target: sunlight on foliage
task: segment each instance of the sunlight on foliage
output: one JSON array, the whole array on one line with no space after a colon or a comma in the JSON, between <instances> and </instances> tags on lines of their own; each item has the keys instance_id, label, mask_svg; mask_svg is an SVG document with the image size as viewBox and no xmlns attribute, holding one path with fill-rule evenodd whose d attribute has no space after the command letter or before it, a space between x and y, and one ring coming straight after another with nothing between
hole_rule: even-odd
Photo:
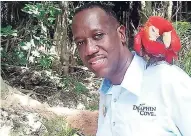
<instances>
[{"instance_id":1,"label":"sunlight on foliage","mask_svg":"<svg viewBox=\"0 0 191 136\"><path fill-rule=\"evenodd\" d=\"M6 27L1 28L1 31L0 36L5 36L3 37L12 36L17 36L17 30L12 29L12 26L9 25Z\"/></svg>"},{"instance_id":2,"label":"sunlight on foliage","mask_svg":"<svg viewBox=\"0 0 191 136\"><path fill-rule=\"evenodd\" d=\"M1 52L2 64L14 65L21 66L31 67L32 66L37 68L46 69L50 69L52 64L53 58L55 55L50 50L52 46L54 46L53 40L51 39L51 35L50 31L54 29L55 21L57 16L61 13L61 9L59 7L58 2L57 4L53 2L41 2L35 3L29 2L29 4L25 4L24 8L20 10L28 14L29 20L26 20L25 24L21 25L20 27L16 28L13 29L11 25L1 28L1 45L2 43Z\"/></svg>"},{"instance_id":3,"label":"sunlight on foliage","mask_svg":"<svg viewBox=\"0 0 191 136\"><path fill-rule=\"evenodd\" d=\"M76 79L69 76L66 76L62 78L63 88L63 89L70 90L72 89L75 93L79 94L83 93L87 93L88 91L88 89L80 82Z\"/></svg>"},{"instance_id":4,"label":"sunlight on foliage","mask_svg":"<svg viewBox=\"0 0 191 136\"><path fill-rule=\"evenodd\" d=\"M180 52L179 55L179 60L174 62L176 63L175 64L179 66L180 67L191 76L191 23L189 22L176 22L173 24L176 29L177 29L177 33L179 36L181 40L182 47Z\"/></svg>"},{"instance_id":5,"label":"sunlight on foliage","mask_svg":"<svg viewBox=\"0 0 191 136\"><path fill-rule=\"evenodd\" d=\"M77 131L71 128L67 122L62 118L64 117L58 117L54 118L50 120L44 120L44 122L43 123L46 128L47 132L44 136L79 136L76 133Z\"/></svg>"}]
</instances>

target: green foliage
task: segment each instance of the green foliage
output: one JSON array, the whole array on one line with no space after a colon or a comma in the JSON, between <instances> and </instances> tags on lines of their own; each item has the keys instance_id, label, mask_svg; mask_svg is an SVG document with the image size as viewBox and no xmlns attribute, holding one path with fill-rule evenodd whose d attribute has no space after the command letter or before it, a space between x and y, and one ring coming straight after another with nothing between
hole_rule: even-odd
<instances>
[{"instance_id":1,"label":"green foliage","mask_svg":"<svg viewBox=\"0 0 191 136\"><path fill-rule=\"evenodd\" d=\"M22 50L15 50L15 54L13 53L13 57L15 56L16 57L16 61L15 62L17 62L17 65L26 65L27 64L27 60L25 56L26 56L26 52L23 51ZM16 54L16 55L15 55Z\"/></svg>"},{"instance_id":2,"label":"green foliage","mask_svg":"<svg viewBox=\"0 0 191 136\"><path fill-rule=\"evenodd\" d=\"M186 72L191 76L191 23L189 22L176 22L174 23L173 24L176 29L177 29L177 33L179 36L181 40L182 47L180 52L179 55L179 60L174 63L177 64L179 66Z\"/></svg>"},{"instance_id":3,"label":"green foliage","mask_svg":"<svg viewBox=\"0 0 191 136\"><path fill-rule=\"evenodd\" d=\"M50 34L50 30L53 30L54 28L56 17L61 13L61 9L59 7L58 2L37 2L30 4L26 4L22 11L28 13L29 19L30 20L25 20L26 24L15 29L12 29L12 26L9 25L3 28L1 28L1 39L3 39L3 43L1 40L2 47L1 48L1 52L2 64L16 65L19 66L33 66L38 68L47 69L51 68L52 62L54 57L50 50L53 45L53 41L51 38Z\"/></svg>"},{"instance_id":4,"label":"green foliage","mask_svg":"<svg viewBox=\"0 0 191 136\"><path fill-rule=\"evenodd\" d=\"M9 36L17 36L17 30L13 30L12 27L13 26L8 25L8 26L1 28L1 31L0 36L6 37Z\"/></svg>"},{"instance_id":5,"label":"green foliage","mask_svg":"<svg viewBox=\"0 0 191 136\"><path fill-rule=\"evenodd\" d=\"M64 78L63 76L61 83L62 81L63 87L63 89L67 90L71 90L72 88L72 92L73 91L77 94L79 94L86 93L88 90L83 84L76 79L70 76L65 76Z\"/></svg>"},{"instance_id":6,"label":"green foliage","mask_svg":"<svg viewBox=\"0 0 191 136\"><path fill-rule=\"evenodd\" d=\"M78 93L78 94L87 92L88 90L83 84L79 82L75 82L74 85L75 86L74 89L75 92Z\"/></svg>"},{"instance_id":7,"label":"green foliage","mask_svg":"<svg viewBox=\"0 0 191 136\"><path fill-rule=\"evenodd\" d=\"M3 47L2 45L1 50L1 54L2 64L14 64L15 62L21 62L19 63L20 64L16 63L16 65L22 64L20 65L25 65L27 61L23 57L25 54L26 53L22 51L17 48L15 48L9 52L5 51L8 49L5 50L5 48L8 48L7 44L6 47ZM17 30L11 28L13 27L9 25L8 26L1 28L1 33L0 35L2 40L4 40L9 39L13 37L17 37Z\"/></svg>"},{"instance_id":8,"label":"green foliage","mask_svg":"<svg viewBox=\"0 0 191 136\"><path fill-rule=\"evenodd\" d=\"M85 103L86 110L94 111L99 110L99 95L91 95L90 100L89 101Z\"/></svg>"},{"instance_id":9,"label":"green foliage","mask_svg":"<svg viewBox=\"0 0 191 136\"><path fill-rule=\"evenodd\" d=\"M79 136L76 134L76 130L72 129L64 119L60 117L55 117L57 118L54 118L50 120L44 120L44 122L43 123L47 130L48 132L43 136Z\"/></svg>"},{"instance_id":10,"label":"green foliage","mask_svg":"<svg viewBox=\"0 0 191 136\"><path fill-rule=\"evenodd\" d=\"M186 53L183 61L184 65L184 70L189 74L187 75L191 76L191 48L190 51L188 51L187 55Z\"/></svg>"},{"instance_id":11,"label":"green foliage","mask_svg":"<svg viewBox=\"0 0 191 136\"><path fill-rule=\"evenodd\" d=\"M1 57L2 63L1 61L2 65L8 64L9 65L15 64L13 65L21 66L25 66L27 63L28 62L25 56L27 56L27 52L19 49L20 48L16 47L14 49L9 52L6 52L2 47L1 53Z\"/></svg>"},{"instance_id":12,"label":"green foliage","mask_svg":"<svg viewBox=\"0 0 191 136\"><path fill-rule=\"evenodd\" d=\"M22 66L30 66L30 65L39 67L43 69L47 69L51 68L54 53L53 55L50 51L50 50L53 45L53 41L51 38L49 30L54 29L54 26L56 18L61 12L61 10L58 5L54 2L35 2L37 3L30 4L26 4L22 11L25 12L29 14L29 20L26 24L21 30L12 29L12 26L8 25L7 27L1 28L1 37L7 42L2 43L1 54L3 64L15 65ZM9 43L12 42L12 44Z\"/></svg>"},{"instance_id":13,"label":"green foliage","mask_svg":"<svg viewBox=\"0 0 191 136\"><path fill-rule=\"evenodd\" d=\"M191 23L189 22L184 22L176 21L178 22L174 22L173 24L177 31L177 34L181 37L186 34L188 34L188 30L191 29Z\"/></svg>"},{"instance_id":14,"label":"green foliage","mask_svg":"<svg viewBox=\"0 0 191 136\"><path fill-rule=\"evenodd\" d=\"M25 7L21 10L23 11L31 15L32 15L32 17L39 19L37 20L43 22L45 26L50 26L55 23L54 22L56 18L57 15L61 13L61 9L57 6L59 5L54 4L51 2L46 2L42 3L37 3L33 5L31 4L26 4ZM43 25L42 28L43 30Z\"/></svg>"},{"instance_id":15,"label":"green foliage","mask_svg":"<svg viewBox=\"0 0 191 136\"><path fill-rule=\"evenodd\" d=\"M76 62L77 64L83 66L84 65L80 57L78 52L76 50L76 55L77 53L76 57L77 55Z\"/></svg>"},{"instance_id":16,"label":"green foliage","mask_svg":"<svg viewBox=\"0 0 191 136\"><path fill-rule=\"evenodd\" d=\"M53 59L53 55L51 54L50 50L53 44L53 42L50 38L50 34L49 30L54 28L55 21L57 16L61 13L61 9L58 8L58 4L56 4L52 2L41 2L43 3L30 4L26 4L25 7L21 10L29 14L32 19L35 20L35 18L38 22L37 24L30 28L30 41L32 41L34 42L30 44L33 45L32 47L31 54L31 63L35 63L38 66L43 69L50 69L52 64ZM35 55L35 53L38 54L40 55Z\"/></svg>"},{"instance_id":17,"label":"green foliage","mask_svg":"<svg viewBox=\"0 0 191 136\"><path fill-rule=\"evenodd\" d=\"M39 62L39 66L44 69L50 69L52 64L53 57L50 55L43 54L43 56L42 54L38 60Z\"/></svg>"},{"instance_id":18,"label":"green foliage","mask_svg":"<svg viewBox=\"0 0 191 136\"><path fill-rule=\"evenodd\" d=\"M99 104L98 103L94 103L96 104L86 105L86 110L94 111L99 110ZM98 98L97 102L99 100Z\"/></svg>"}]
</instances>

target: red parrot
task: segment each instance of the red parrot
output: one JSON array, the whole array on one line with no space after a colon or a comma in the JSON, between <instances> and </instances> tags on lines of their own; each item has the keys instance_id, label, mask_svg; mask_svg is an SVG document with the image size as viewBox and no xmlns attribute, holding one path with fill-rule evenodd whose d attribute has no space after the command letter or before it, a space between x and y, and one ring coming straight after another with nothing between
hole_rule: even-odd
<instances>
[{"instance_id":1,"label":"red parrot","mask_svg":"<svg viewBox=\"0 0 191 136\"><path fill-rule=\"evenodd\" d=\"M135 35L134 42L134 49L139 55L144 57L146 55L150 57L151 58L155 58L158 60L164 60L171 64L172 64L172 62L173 58L177 58L177 52L180 51L181 47L180 39L177 34L171 23L167 20L161 17L157 16L151 16L148 20L143 27L141 27L139 32Z\"/></svg>"}]
</instances>

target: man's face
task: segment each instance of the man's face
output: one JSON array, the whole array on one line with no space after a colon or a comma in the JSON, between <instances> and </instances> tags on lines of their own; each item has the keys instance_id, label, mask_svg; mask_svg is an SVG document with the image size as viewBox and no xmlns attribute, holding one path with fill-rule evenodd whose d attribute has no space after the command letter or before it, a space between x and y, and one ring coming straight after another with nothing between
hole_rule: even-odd
<instances>
[{"instance_id":1,"label":"man's face","mask_svg":"<svg viewBox=\"0 0 191 136\"><path fill-rule=\"evenodd\" d=\"M123 35L125 35L120 32L120 27L117 26L117 23L111 22L113 21L102 9L98 8L93 8L89 9L86 9L77 13L73 19L72 30L73 36L79 52L80 57L85 65L93 72L98 76L101 77L109 78L110 77L117 72L120 62L122 46L123 46L122 41L124 42Z\"/></svg>"}]
</instances>

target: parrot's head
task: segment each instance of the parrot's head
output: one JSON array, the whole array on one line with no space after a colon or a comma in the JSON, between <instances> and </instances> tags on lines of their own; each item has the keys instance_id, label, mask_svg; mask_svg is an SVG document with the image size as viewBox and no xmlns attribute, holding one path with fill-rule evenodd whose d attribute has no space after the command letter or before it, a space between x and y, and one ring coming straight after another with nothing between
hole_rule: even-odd
<instances>
[{"instance_id":1,"label":"parrot's head","mask_svg":"<svg viewBox=\"0 0 191 136\"><path fill-rule=\"evenodd\" d=\"M144 29L144 34L147 39L153 41L159 42L163 44L164 44L165 48L169 48L170 47L171 39L171 32L173 28L170 22L161 17L157 16L151 16L145 24ZM166 24L166 26L164 29L164 25Z\"/></svg>"},{"instance_id":2,"label":"parrot's head","mask_svg":"<svg viewBox=\"0 0 191 136\"><path fill-rule=\"evenodd\" d=\"M151 58L155 60L153 63L156 61L159 61L164 60L171 64L174 57L176 60L178 51L180 51L181 47L181 44L180 39L177 34L171 23L167 20L161 17L157 16L150 16L148 20L144 25L143 27L140 27L139 32L135 35L134 42L134 49L139 55L144 57L147 56L148 56L149 59L147 59L145 60L150 60L150 57Z\"/></svg>"}]
</instances>

